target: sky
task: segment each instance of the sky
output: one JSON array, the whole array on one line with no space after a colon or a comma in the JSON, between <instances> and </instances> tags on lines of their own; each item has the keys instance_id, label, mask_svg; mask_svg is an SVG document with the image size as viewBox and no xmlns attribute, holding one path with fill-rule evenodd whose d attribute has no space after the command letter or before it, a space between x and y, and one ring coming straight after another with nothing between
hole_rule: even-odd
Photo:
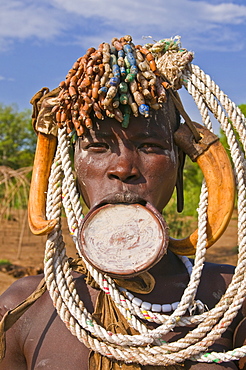
<instances>
[{"instance_id":1,"label":"sky","mask_svg":"<svg viewBox=\"0 0 246 370\"><path fill-rule=\"evenodd\" d=\"M194 63L204 70L237 105L246 103L245 73L246 59L246 5L245 0L150 0L126 0L122 1L112 0L44 0L40 1L26 0L0 0L0 103L7 105L16 104L18 110L31 109L30 98L41 88L46 86L52 89L58 86L78 57L82 56L88 48L92 46L97 47L102 42L110 42L113 37L121 37L127 34L131 35L135 44L143 44L149 41L148 35L155 40L173 37L177 35L181 36L181 42L183 47L195 53ZM193 120L199 121L200 117L191 97L183 88L180 92L185 107Z\"/></svg>"}]
</instances>

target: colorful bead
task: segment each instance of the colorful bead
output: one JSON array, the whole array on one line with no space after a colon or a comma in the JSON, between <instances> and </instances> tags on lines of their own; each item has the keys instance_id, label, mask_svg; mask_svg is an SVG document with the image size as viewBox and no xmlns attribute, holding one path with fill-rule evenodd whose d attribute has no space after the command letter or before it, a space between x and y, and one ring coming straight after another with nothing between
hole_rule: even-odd
<instances>
[{"instance_id":1,"label":"colorful bead","mask_svg":"<svg viewBox=\"0 0 246 370\"><path fill-rule=\"evenodd\" d=\"M127 93L128 89L128 87L127 83L123 82L122 81L119 85L119 92L122 93Z\"/></svg>"},{"instance_id":2,"label":"colorful bead","mask_svg":"<svg viewBox=\"0 0 246 370\"><path fill-rule=\"evenodd\" d=\"M120 97L120 103L124 105L126 105L128 103L128 99L127 94L121 94Z\"/></svg>"},{"instance_id":3,"label":"colorful bead","mask_svg":"<svg viewBox=\"0 0 246 370\"><path fill-rule=\"evenodd\" d=\"M99 94L103 94L101 93L106 94L108 89L106 86L105 86L101 87L98 91Z\"/></svg>"},{"instance_id":4,"label":"colorful bead","mask_svg":"<svg viewBox=\"0 0 246 370\"><path fill-rule=\"evenodd\" d=\"M127 53L126 57L131 67L132 66L136 64L136 60L132 53Z\"/></svg>"},{"instance_id":5,"label":"colorful bead","mask_svg":"<svg viewBox=\"0 0 246 370\"><path fill-rule=\"evenodd\" d=\"M129 124L130 119L131 107L130 109L129 105L125 105L124 107L125 107L124 113L124 117L121 125L122 125L123 128L127 128Z\"/></svg>"},{"instance_id":6,"label":"colorful bead","mask_svg":"<svg viewBox=\"0 0 246 370\"><path fill-rule=\"evenodd\" d=\"M123 50L119 50L118 53L118 58L122 57L123 59L125 56L125 54Z\"/></svg>"},{"instance_id":7,"label":"colorful bead","mask_svg":"<svg viewBox=\"0 0 246 370\"><path fill-rule=\"evenodd\" d=\"M127 53L132 52L132 49L131 45L127 44L124 44L123 46L123 50Z\"/></svg>"},{"instance_id":8,"label":"colorful bead","mask_svg":"<svg viewBox=\"0 0 246 370\"><path fill-rule=\"evenodd\" d=\"M124 59L124 60L126 68L129 68L130 70L131 65L126 55Z\"/></svg>"},{"instance_id":9,"label":"colorful bead","mask_svg":"<svg viewBox=\"0 0 246 370\"><path fill-rule=\"evenodd\" d=\"M120 78L120 69L118 65L117 64L113 65L112 70L112 71L114 75L114 77Z\"/></svg>"},{"instance_id":10,"label":"colorful bead","mask_svg":"<svg viewBox=\"0 0 246 370\"><path fill-rule=\"evenodd\" d=\"M137 75L138 71L138 67L136 65L132 65L130 69L130 73L131 73L135 75Z\"/></svg>"},{"instance_id":11,"label":"colorful bead","mask_svg":"<svg viewBox=\"0 0 246 370\"><path fill-rule=\"evenodd\" d=\"M141 104L139 107L139 112L140 114L145 116L146 117L150 116L149 115L149 106L145 104Z\"/></svg>"},{"instance_id":12,"label":"colorful bead","mask_svg":"<svg viewBox=\"0 0 246 370\"><path fill-rule=\"evenodd\" d=\"M110 77L109 84L111 86L117 86L119 84L120 80L118 77L112 77L111 79Z\"/></svg>"},{"instance_id":13,"label":"colorful bead","mask_svg":"<svg viewBox=\"0 0 246 370\"><path fill-rule=\"evenodd\" d=\"M135 77L135 74L129 73L128 73L125 79L125 82L130 82L134 81Z\"/></svg>"},{"instance_id":14,"label":"colorful bead","mask_svg":"<svg viewBox=\"0 0 246 370\"><path fill-rule=\"evenodd\" d=\"M122 77L125 77L126 75L126 71L125 67L120 67L120 72Z\"/></svg>"}]
</instances>

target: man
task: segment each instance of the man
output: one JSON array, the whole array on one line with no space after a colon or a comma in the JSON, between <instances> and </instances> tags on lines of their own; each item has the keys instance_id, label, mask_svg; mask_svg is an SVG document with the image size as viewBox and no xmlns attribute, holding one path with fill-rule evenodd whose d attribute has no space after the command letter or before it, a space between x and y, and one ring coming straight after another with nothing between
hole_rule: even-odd
<instances>
[{"instance_id":1,"label":"man","mask_svg":"<svg viewBox=\"0 0 246 370\"><path fill-rule=\"evenodd\" d=\"M180 167L179 150L174 140L174 133L180 125L171 95L167 92L167 99L158 110L151 109L149 115L130 116L129 126L123 128L116 119L107 117L102 120L92 113L85 116L91 120L89 129L83 128L83 133L75 140L74 161L79 191L89 208L93 209L106 204L150 204L160 213L168 202L178 181L178 172ZM79 340L66 327L71 325L59 317L47 290L19 319L6 333L6 354L0 365L0 369L92 369L149 369L153 368L166 369L246 369L246 364L231 361L224 363L204 363L188 360L168 366L139 364L135 361L116 361L105 356L98 356ZM134 293L134 297L153 306L159 304L165 306L180 301L189 280L188 261L186 265L171 250L167 250L162 257L157 259L153 265L148 268L148 272L154 280L153 286L147 293L143 288ZM210 310L215 306L231 281L234 269L230 266L206 263L203 270L199 287L195 299ZM73 272L77 291L85 307L99 323L105 324L105 329L120 326L123 321L126 331L122 333L137 335L137 331L128 325L115 305L107 306L115 312L110 316L107 325L103 315L103 309L100 305L102 295L96 286L86 282L86 275ZM42 276L33 276L16 281L0 298L1 315L16 306L35 290L41 280ZM222 352L245 344L245 321L243 321L243 311L240 311L229 327L215 343L209 348L209 352ZM194 325L190 324L185 326L177 326L162 336L161 341L172 343L185 336ZM158 325L142 320L147 329L153 329ZM140 274L129 279L138 282ZM107 298L104 293L104 305Z\"/></svg>"}]
</instances>

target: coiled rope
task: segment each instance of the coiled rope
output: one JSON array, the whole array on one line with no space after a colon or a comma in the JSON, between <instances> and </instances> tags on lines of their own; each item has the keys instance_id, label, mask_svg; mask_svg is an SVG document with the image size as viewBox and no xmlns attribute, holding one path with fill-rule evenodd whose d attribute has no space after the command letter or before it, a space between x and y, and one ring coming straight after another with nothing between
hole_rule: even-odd
<instances>
[{"instance_id":1,"label":"coiled rope","mask_svg":"<svg viewBox=\"0 0 246 370\"><path fill-rule=\"evenodd\" d=\"M214 308L199 315L184 316L188 309L192 310L194 306L194 300L199 284L206 253L206 225L207 191L205 183L202 187L198 212L198 241L193 270L187 287L176 310L170 316L164 314L147 312L133 304L123 295L109 276L100 273L84 261L89 271L102 290L108 293L126 319L140 334L131 336L109 332L95 321L80 299L75 287L62 236L61 222L48 237L45 254L45 277L48 290L59 315L71 332L75 336L88 347L102 355L129 363L134 362L144 365L165 366L183 362L188 359L204 362L223 362L237 360L242 357L246 356L246 346L222 353L213 352L208 354L208 349L226 330L237 314L243 303L246 293L246 257L246 227L245 165L244 154L246 142L245 138L246 134L245 118L238 108L202 70L197 66L190 64L190 71L184 68L178 62L177 73L173 76L173 81L184 86L193 98L197 105L202 117L203 124L212 131L212 125L209 115L210 110L219 122L227 138L234 166L238 196L238 242L239 248L238 261L233 278L224 295ZM78 226L83 216L81 207L72 172L72 165L69 156L70 138L65 127L61 127L58 133L58 146L49 181L47 201L47 219L61 219L62 204L67 216L69 229L79 253L79 249L77 245ZM171 343L163 343L162 336L170 331L176 326L188 326L192 324L198 325L183 338ZM158 63L161 42L153 45L147 45L154 56L159 70L161 70L163 61ZM156 329L150 330L138 319L146 319L147 316L149 321L161 324ZM236 132L243 147L242 151L236 136ZM177 58L173 58L173 63L177 63ZM185 60L185 51L182 56ZM167 62L164 67L166 72Z\"/></svg>"}]
</instances>

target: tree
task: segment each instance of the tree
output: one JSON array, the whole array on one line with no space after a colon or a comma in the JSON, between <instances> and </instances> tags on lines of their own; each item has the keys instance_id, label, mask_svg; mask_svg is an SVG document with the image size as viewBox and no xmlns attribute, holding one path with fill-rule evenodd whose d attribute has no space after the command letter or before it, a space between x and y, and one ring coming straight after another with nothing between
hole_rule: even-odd
<instances>
[{"instance_id":1,"label":"tree","mask_svg":"<svg viewBox=\"0 0 246 370\"><path fill-rule=\"evenodd\" d=\"M31 110L26 110L22 112L18 112L17 107L14 105L6 106L0 103L0 165L8 166L14 169L30 166L32 165L35 151L36 140L36 136L32 128L31 121Z\"/></svg>"}]
</instances>

